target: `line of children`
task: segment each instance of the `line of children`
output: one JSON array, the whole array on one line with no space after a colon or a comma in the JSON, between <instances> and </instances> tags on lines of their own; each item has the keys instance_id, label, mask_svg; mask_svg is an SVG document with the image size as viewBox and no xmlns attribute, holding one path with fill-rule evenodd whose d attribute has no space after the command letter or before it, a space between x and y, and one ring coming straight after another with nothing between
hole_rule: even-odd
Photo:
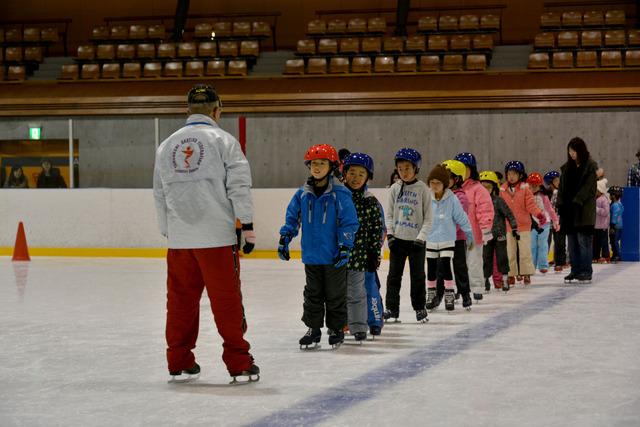
<instances>
[{"instance_id":1,"label":"line of children","mask_svg":"<svg viewBox=\"0 0 640 427\"><path fill-rule=\"evenodd\" d=\"M537 218L532 219L538 226L537 233L531 235L531 243L532 261L535 269L538 269L542 274L546 274L549 268L548 254L549 248L549 238L551 226L555 232L560 230L559 219L550 201L543 188L543 178L541 174L537 172L533 172L528 176L527 181L533 194L537 207L541 209L545 216L545 225L540 225Z\"/></svg>"}]
</instances>

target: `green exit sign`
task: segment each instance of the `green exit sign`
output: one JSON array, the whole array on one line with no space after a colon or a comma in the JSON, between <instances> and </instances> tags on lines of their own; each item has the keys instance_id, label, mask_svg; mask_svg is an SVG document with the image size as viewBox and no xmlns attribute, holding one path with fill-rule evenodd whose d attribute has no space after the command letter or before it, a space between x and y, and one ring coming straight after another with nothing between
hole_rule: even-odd
<instances>
[{"instance_id":1,"label":"green exit sign","mask_svg":"<svg viewBox=\"0 0 640 427\"><path fill-rule=\"evenodd\" d=\"M41 138L41 127L30 127L29 130L29 139L32 140L40 140Z\"/></svg>"}]
</instances>

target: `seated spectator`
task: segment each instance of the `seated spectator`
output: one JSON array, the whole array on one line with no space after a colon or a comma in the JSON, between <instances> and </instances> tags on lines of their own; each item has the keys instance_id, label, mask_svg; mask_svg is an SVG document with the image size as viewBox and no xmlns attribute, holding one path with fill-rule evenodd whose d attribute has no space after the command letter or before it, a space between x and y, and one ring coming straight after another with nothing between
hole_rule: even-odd
<instances>
[{"instance_id":1,"label":"seated spectator","mask_svg":"<svg viewBox=\"0 0 640 427\"><path fill-rule=\"evenodd\" d=\"M29 188L27 179L25 175L21 166L12 166L11 171L6 180L4 184L4 188Z\"/></svg>"},{"instance_id":2,"label":"seated spectator","mask_svg":"<svg viewBox=\"0 0 640 427\"><path fill-rule=\"evenodd\" d=\"M37 188L67 188L64 178L60 174L59 168L52 168L50 161L46 159L43 159L42 164L42 169L37 181Z\"/></svg>"}]
</instances>

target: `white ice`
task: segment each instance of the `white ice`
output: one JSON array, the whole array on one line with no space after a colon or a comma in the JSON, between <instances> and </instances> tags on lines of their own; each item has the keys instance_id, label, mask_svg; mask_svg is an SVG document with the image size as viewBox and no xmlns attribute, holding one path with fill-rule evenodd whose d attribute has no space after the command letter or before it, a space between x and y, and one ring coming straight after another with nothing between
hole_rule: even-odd
<instances>
[{"instance_id":1,"label":"white ice","mask_svg":"<svg viewBox=\"0 0 640 427\"><path fill-rule=\"evenodd\" d=\"M410 306L408 283L402 284L401 324L386 325L381 336L358 347L350 336L339 350L330 350L323 330L321 351L300 352L297 341L307 328L300 322L304 276L300 261L242 260L243 295L249 327L247 337L262 373L260 382L245 386L228 386L229 377L220 359L221 345L206 298L201 303L201 326L196 356L203 370L199 381L189 384L167 384L164 337L166 268L164 260L116 259L35 258L31 263L13 263L7 258L0 259L0 426L228 426L272 421L272 425L374 426L640 426L640 263L596 266L593 285L564 285L560 274L536 275L530 288L517 287L506 295L494 290L468 313L458 305L452 314L441 308L431 313L427 324L417 324ZM477 326L498 329L497 333L480 340ZM444 354L440 363L424 369L434 351ZM388 267L385 261L380 275L384 284ZM402 378L394 382L393 366ZM367 388L353 386L367 380ZM518 312L530 314L518 320ZM406 366L408 360L421 369Z\"/></svg>"}]
</instances>

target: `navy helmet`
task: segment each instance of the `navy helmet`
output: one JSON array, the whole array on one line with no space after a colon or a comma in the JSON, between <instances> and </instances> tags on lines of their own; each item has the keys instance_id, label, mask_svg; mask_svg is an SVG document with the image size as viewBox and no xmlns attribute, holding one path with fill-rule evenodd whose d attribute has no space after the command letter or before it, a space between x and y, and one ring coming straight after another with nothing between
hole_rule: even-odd
<instances>
[{"instance_id":1,"label":"navy helmet","mask_svg":"<svg viewBox=\"0 0 640 427\"><path fill-rule=\"evenodd\" d=\"M505 165L505 175L508 171L512 170L524 175L525 173L525 167L523 163L519 161L515 160L514 160L507 162Z\"/></svg>"},{"instance_id":2,"label":"navy helmet","mask_svg":"<svg viewBox=\"0 0 640 427\"><path fill-rule=\"evenodd\" d=\"M544 182L547 186L550 185L555 178L559 178L560 177L560 173L557 171L553 170L548 172L544 175Z\"/></svg>"},{"instance_id":3,"label":"navy helmet","mask_svg":"<svg viewBox=\"0 0 640 427\"><path fill-rule=\"evenodd\" d=\"M343 171L345 175L350 166L359 166L364 167L367 171L369 175L369 179L373 179L374 169L374 162L372 158L368 155L364 153L352 153L344 158L343 163Z\"/></svg>"},{"instance_id":4,"label":"navy helmet","mask_svg":"<svg viewBox=\"0 0 640 427\"><path fill-rule=\"evenodd\" d=\"M395 154L395 159L396 165L398 160L403 160L411 162L418 170L421 165L422 157L420 153L416 150L411 148L402 148Z\"/></svg>"},{"instance_id":5,"label":"navy helmet","mask_svg":"<svg viewBox=\"0 0 640 427\"><path fill-rule=\"evenodd\" d=\"M469 167L476 167L477 165L476 159L474 155L471 153L466 152L462 152L458 154L457 154L454 159L459 161Z\"/></svg>"}]
</instances>

